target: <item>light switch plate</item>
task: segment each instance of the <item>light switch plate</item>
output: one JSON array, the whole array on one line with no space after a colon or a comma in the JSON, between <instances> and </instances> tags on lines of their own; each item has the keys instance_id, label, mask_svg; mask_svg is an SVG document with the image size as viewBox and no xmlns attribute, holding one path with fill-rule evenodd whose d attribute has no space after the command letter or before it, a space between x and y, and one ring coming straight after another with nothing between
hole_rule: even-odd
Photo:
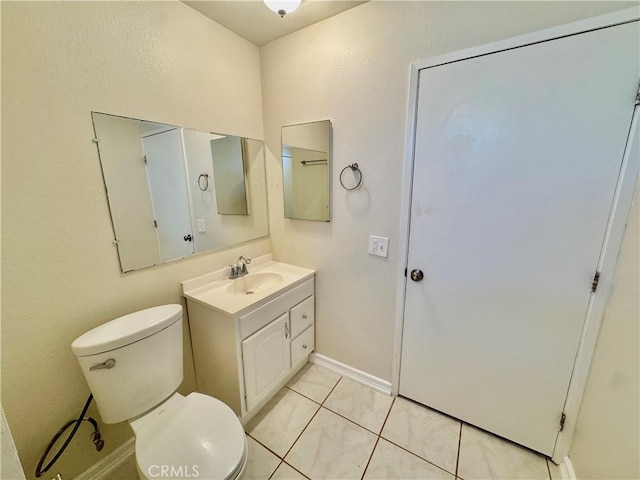
<instances>
[{"instance_id":1,"label":"light switch plate","mask_svg":"<svg viewBox=\"0 0 640 480\"><path fill-rule=\"evenodd\" d=\"M205 220L203 219L197 219L197 225L198 231L199 233L203 233L206 232L206 227Z\"/></svg>"},{"instance_id":2,"label":"light switch plate","mask_svg":"<svg viewBox=\"0 0 640 480\"><path fill-rule=\"evenodd\" d=\"M369 236L369 240L368 253L372 255L384 257L388 257L388 248L389 238L385 237L373 236Z\"/></svg>"}]
</instances>

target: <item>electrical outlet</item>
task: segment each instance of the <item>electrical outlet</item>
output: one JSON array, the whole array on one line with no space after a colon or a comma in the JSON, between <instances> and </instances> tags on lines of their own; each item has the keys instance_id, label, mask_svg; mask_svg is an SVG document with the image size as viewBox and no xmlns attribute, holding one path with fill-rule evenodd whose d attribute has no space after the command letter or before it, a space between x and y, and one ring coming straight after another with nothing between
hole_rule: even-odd
<instances>
[{"instance_id":1,"label":"electrical outlet","mask_svg":"<svg viewBox=\"0 0 640 480\"><path fill-rule=\"evenodd\" d=\"M389 238L385 237L369 236L369 240L368 253L372 255L384 257L388 257L388 248Z\"/></svg>"}]
</instances>

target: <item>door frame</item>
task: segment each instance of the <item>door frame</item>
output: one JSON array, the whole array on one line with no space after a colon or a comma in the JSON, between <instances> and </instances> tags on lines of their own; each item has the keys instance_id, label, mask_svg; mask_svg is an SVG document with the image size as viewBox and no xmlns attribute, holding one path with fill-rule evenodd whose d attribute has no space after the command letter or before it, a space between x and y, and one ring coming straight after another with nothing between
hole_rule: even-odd
<instances>
[{"instance_id":1,"label":"door frame","mask_svg":"<svg viewBox=\"0 0 640 480\"><path fill-rule=\"evenodd\" d=\"M511 38L414 62L410 66L407 125L406 131L400 218L400 228L398 238L398 264L397 269L392 378L392 395L399 395L399 386L406 286L407 279L405 275L408 259L412 188L419 78L420 70L427 68L548 41L586 32L627 23L640 21L640 7L630 8ZM613 285L613 277L636 187L640 166L640 162L632 160L640 157L640 126L638 118L640 107L635 108L630 129L602 249L598 263L600 279L596 293L591 294L564 408L566 419L563 430L558 435L552 458L555 463L560 464L568 454L587 381L604 310Z\"/></svg>"}]
</instances>

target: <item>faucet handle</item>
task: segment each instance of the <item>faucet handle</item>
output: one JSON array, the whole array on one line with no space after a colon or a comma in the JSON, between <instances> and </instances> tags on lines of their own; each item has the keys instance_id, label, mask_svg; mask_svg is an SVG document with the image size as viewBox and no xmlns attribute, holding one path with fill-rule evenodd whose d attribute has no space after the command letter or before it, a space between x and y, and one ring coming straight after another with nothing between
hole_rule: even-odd
<instances>
[{"instance_id":1,"label":"faucet handle","mask_svg":"<svg viewBox=\"0 0 640 480\"><path fill-rule=\"evenodd\" d=\"M228 265L224 268L229 268L230 270L230 272L229 279L233 279L237 278L239 271L239 267L236 265Z\"/></svg>"},{"instance_id":2,"label":"faucet handle","mask_svg":"<svg viewBox=\"0 0 640 480\"><path fill-rule=\"evenodd\" d=\"M251 264L252 259L247 257L243 255L241 255L238 259L238 263L241 259L245 264Z\"/></svg>"}]
</instances>

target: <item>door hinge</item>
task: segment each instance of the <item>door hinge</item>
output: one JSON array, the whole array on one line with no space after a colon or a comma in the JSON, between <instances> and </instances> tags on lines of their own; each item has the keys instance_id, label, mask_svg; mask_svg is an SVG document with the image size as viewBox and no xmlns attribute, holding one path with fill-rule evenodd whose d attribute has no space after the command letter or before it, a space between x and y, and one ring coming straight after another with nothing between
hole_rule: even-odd
<instances>
[{"instance_id":1,"label":"door hinge","mask_svg":"<svg viewBox=\"0 0 640 480\"><path fill-rule=\"evenodd\" d=\"M145 155L143 155L143 160L145 165L146 164L148 163L147 160L147 156Z\"/></svg>"},{"instance_id":2,"label":"door hinge","mask_svg":"<svg viewBox=\"0 0 640 480\"><path fill-rule=\"evenodd\" d=\"M594 293L596 292L599 281L600 276L600 272L597 271L594 276L594 280L593 278L591 289L592 293Z\"/></svg>"},{"instance_id":3,"label":"door hinge","mask_svg":"<svg viewBox=\"0 0 640 480\"><path fill-rule=\"evenodd\" d=\"M559 431L563 431L566 420L566 414L563 412L561 415L559 426Z\"/></svg>"},{"instance_id":4,"label":"door hinge","mask_svg":"<svg viewBox=\"0 0 640 480\"><path fill-rule=\"evenodd\" d=\"M154 227L157 229L157 221L155 220L153 220Z\"/></svg>"},{"instance_id":5,"label":"door hinge","mask_svg":"<svg viewBox=\"0 0 640 480\"><path fill-rule=\"evenodd\" d=\"M639 82L638 90L636 96L635 104L636 106L640 105L640 84Z\"/></svg>"},{"instance_id":6,"label":"door hinge","mask_svg":"<svg viewBox=\"0 0 640 480\"><path fill-rule=\"evenodd\" d=\"M92 141L95 144L99 144L99 139L97 138L93 138Z\"/></svg>"}]
</instances>

